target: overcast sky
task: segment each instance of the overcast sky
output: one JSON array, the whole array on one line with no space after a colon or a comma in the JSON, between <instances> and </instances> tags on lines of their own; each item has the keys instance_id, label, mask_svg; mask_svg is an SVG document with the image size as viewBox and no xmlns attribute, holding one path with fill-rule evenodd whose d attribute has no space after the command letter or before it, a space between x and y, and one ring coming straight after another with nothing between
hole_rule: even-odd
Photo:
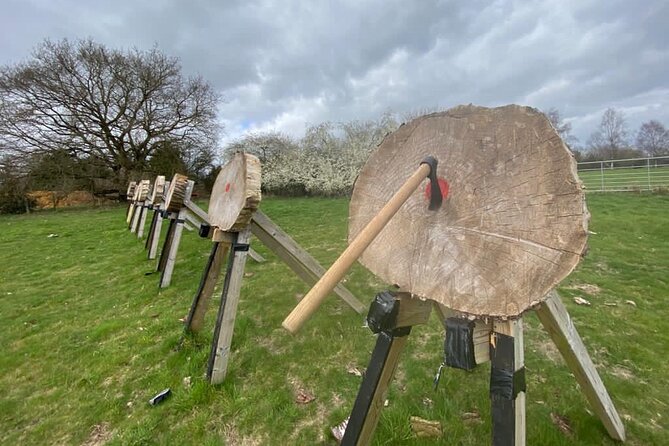
<instances>
[{"instance_id":1,"label":"overcast sky","mask_svg":"<svg viewBox=\"0 0 669 446\"><path fill-rule=\"evenodd\" d=\"M624 112L631 135L646 120L657 119L669 128L669 1L604 1L570 0L518 1L439 1L417 0L292 1L62 0L0 0L0 64L13 64L29 57L32 49L45 38L91 38L113 48L149 48L155 44L165 53L180 57L186 74L200 74L222 93L226 102L220 107L220 118L226 129L224 141L238 137L246 131L279 130L299 137L308 123L376 118L386 111L403 112L468 103L489 106L517 103L545 109L555 107L573 124L574 133L583 145L609 106Z\"/></svg>"}]
</instances>

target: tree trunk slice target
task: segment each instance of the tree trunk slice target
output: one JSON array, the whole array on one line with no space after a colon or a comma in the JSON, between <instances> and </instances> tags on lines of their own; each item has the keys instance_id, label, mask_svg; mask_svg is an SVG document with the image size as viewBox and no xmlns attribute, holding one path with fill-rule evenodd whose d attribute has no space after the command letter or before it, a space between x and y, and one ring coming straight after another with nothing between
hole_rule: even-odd
<instances>
[{"instance_id":1,"label":"tree trunk slice target","mask_svg":"<svg viewBox=\"0 0 669 446\"><path fill-rule=\"evenodd\" d=\"M150 180L141 180L138 185L137 188L137 201L141 202L145 201L148 197L150 191L151 185L151 184Z\"/></svg>"},{"instance_id":2,"label":"tree trunk slice target","mask_svg":"<svg viewBox=\"0 0 669 446\"><path fill-rule=\"evenodd\" d=\"M444 201L440 209L429 212L429 182L417 189L362 255L359 261L382 279L416 295L433 300L457 311L477 316L514 317L545 299L547 293L576 267L586 249L588 213L581 183L577 176L575 160L545 116L535 109L514 105L495 108L486 108L469 105L417 118L387 136L364 166L355 184L349 211L349 240L353 240L427 155L435 156L439 162L437 172Z\"/></svg>"},{"instance_id":3,"label":"tree trunk slice target","mask_svg":"<svg viewBox=\"0 0 669 446\"><path fill-rule=\"evenodd\" d=\"M151 197L151 202L154 204L159 204L163 197L165 190L165 182L166 180L164 175L160 175L156 177L154 182Z\"/></svg>"},{"instance_id":4,"label":"tree trunk slice target","mask_svg":"<svg viewBox=\"0 0 669 446\"><path fill-rule=\"evenodd\" d=\"M213 186L208 209L209 221L210 225L223 231L236 232L246 227L250 223L251 219L261 200L261 167L259 159L253 155L240 152L234 154L231 160L223 166Z\"/></svg>"},{"instance_id":5,"label":"tree trunk slice target","mask_svg":"<svg viewBox=\"0 0 669 446\"><path fill-rule=\"evenodd\" d=\"M188 177L178 173L173 176L168 189L165 194L165 209L169 212L178 212L183 207L186 191L188 184Z\"/></svg>"},{"instance_id":6,"label":"tree trunk slice target","mask_svg":"<svg viewBox=\"0 0 669 446\"><path fill-rule=\"evenodd\" d=\"M131 181L128 186L126 194L126 197L128 201L132 200L132 199L134 196L135 191L137 184L135 181Z\"/></svg>"}]
</instances>

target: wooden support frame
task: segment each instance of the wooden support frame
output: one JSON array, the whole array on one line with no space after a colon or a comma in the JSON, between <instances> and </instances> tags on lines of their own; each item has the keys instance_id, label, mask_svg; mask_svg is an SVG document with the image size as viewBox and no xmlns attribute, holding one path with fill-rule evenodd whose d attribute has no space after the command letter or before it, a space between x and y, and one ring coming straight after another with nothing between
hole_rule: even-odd
<instances>
[{"instance_id":1,"label":"wooden support frame","mask_svg":"<svg viewBox=\"0 0 669 446\"><path fill-rule=\"evenodd\" d=\"M207 369L207 378L211 384L220 384L225 378L230 357L230 349L243 277L246 260L249 248L250 230L245 229L237 233L233 233L233 239L229 251L229 257L220 305L217 318Z\"/></svg>"},{"instance_id":2,"label":"wooden support frame","mask_svg":"<svg viewBox=\"0 0 669 446\"><path fill-rule=\"evenodd\" d=\"M151 204L151 200L147 198L144 202L141 209L139 221L137 231L136 231L138 239L142 239L144 235L144 231L146 223L147 215L152 206Z\"/></svg>"},{"instance_id":3,"label":"wooden support frame","mask_svg":"<svg viewBox=\"0 0 669 446\"><path fill-rule=\"evenodd\" d=\"M346 446L361 445L366 445L370 443L384 404L386 394L411 330L411 326L427 323L432 308L430 302L411 297L410 293L397 293L391 312L396 312L396 316L392 324L378 333L377 341L350 416L347 425L341 444ZM370 308L370 314L374 311L373 307L377 302L378 296Z\"/></svg>"},{"instance_id":4,"label":"wooden support frame","mask_svg":"<svg viewBox=\"0 0 669 446\"><path fill-rule=\"evenodd\" d=\"M215 242L213 243L211 252L188 316L185 323L185 328L187 332L200 332L204 324L204 317L207 310L210 298L213 294L222 266L229 252L230 243L226 241L224 242Z\"/></svg>"},{"instance_id":5,"label":"wooden support frame","mask_svg":"<svg viewBox=\"0 0 669 446\"><path fill-rule=\"evenodd\" d=\"M138 202L134 205L132 219L130 223L129 230L130 228L131 233L136 234L139 223L139 221L144 210L143 203Z\"/></svg>"},{"instance_id":6,"label":"wooden support frame","mask_svg":"<svg viewBox=\"0 0 669 446\"><path fill-rule=\"evenodd\" d=\"M164 196L160 203L153 203L153 215L151 227L145 246L148 251L147 256L148 260L154 260L157 254L161 231L162 231L163 213L165 207ZM166 191L169 187L169 181L166 181L164 187Z\"/></svg>"},{"instance_id":7,"label":"wooden support frame","mask_svg":"<svg viewBox=\"0 0 669 446\"><path fill-rule=\"evenodd\" d=\"M625 441L625 428L615 407L586 349L584 344L573 323L565 307L556 291L551 291L548 298L536 310L537 316L557 347L593 409L604 425L609 435L616 440Z\"/></svg>"},{"instance_id":8,"label":"wooden support frame","mask_svg":"<svg viewBox=\"0 0 669 446\"><path fill-rule=\"evenodd\" d=\"M258 210L254 214L250 227L253 234L268 248L272 251L285 263L306 283L313 286L325 272L324 268L306 251L300 246L265 214ZM348 290L340 283L334 289L334 293L359 314L363 314L367 307L362 303Z\"/></svg>"},{"instance_id":9,"label":"wooden support frame","mask_svg":"<svg viewBox=\"0 0 669 446\"><path fill-rule=\"evenodd\" d=\"M476 320L473 336L476 364L491 361L491 390L492 442L494 446L501 445L524 446L526 442L526 409L523 318L506 319ZM535 309L539 319L558 348L589 402L612 438L621 441L625 441L625 430L617 411L563 304L556 291L551 291L547 299ZM380 334L343 437L342 445L365 445L370 443L383 403L385 394L409 332L387 330ZM465 317L442 305L432 302L435 312L443 323L447 317ZM398 293L398 302L413 301L418 299L407 299L408 293ZM412 318L408 326L423 322ZM489 353L482 353L484 345ZM400 305L399 315L403 311ZM429 317L429 309L425 314Z\"/></svg>"},{"instance_id":10,"label":"wooden support frame","mask_svg":"<svg viewBox=\"0 0 669 446\"><path fill-rule=\"evenodd\" d=\"M184 206L178 213L169 215L170 223L163 246L162 252L158 262L157 270L161 272L159 284L159 288L166 288L170 284L183 229L187 210ZM189 179L185 192L186 199L189 199L195 183Z\"/></svg>"},{"instance_id":11,"label":"wooden support frame","mask_svg":"<svg viewBox=\"0 0 669 446\"><path fill-rule=\"evenodd\" d=\"M526 436L524 358L524 350L522 318L517 319L504 321L498 320L493 321L493 332L490 338L490 351L491 373L490 388L492 427L492 446L525 446Z\"/></svg>"}]
</instances>

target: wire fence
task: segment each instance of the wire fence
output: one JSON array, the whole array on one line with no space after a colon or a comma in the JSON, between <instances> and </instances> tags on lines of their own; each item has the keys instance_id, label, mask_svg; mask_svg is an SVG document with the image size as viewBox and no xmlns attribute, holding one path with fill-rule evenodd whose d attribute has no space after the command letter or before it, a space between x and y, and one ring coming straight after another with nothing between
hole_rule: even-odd
<instances>
[{"instance_id":1,"label":"wire fence","mask_svg":"<svg viewBox=\"0 0 669 446\"><path fill-rule=\"evenodd\" d=\"M669 156L655 157L598 161L578 162L578 173L585 186L586 192L644 191L655 191L661 189L669 189Z\"/></svg>"}]
</instances>

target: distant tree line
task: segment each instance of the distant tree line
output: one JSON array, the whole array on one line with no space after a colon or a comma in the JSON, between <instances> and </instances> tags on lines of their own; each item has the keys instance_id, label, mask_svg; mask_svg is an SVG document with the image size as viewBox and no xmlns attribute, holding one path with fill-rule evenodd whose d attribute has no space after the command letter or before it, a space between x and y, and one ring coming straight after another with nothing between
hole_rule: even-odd
<instances>
[{"instance_id":1,"label":"distant tree line","mask_svg":"<svg viewBox=\"0 0 669 446\"><path fill-rule=\"evenodd\" d=\"M207 189L212 185L223 157L218 156L216 110L221 97L200 77L184 77L178 59L167 56L154 47L147 51L110 49L90 40L45 42L36 48L31 58L15 65L0 67L0 212L26 212L34 205L28 191L41 190L51 191L54 208L71 191L85 190L98 194L124 194L129 179L185 173ZM263 189L265 193L288 195L346 196L351 192L357 175L372 150L402 122L435 110L424 109L400 117L389 112L373 120L337 123L327 122L308 126L303 137L296 138L277 132L250 133L224 147L222 153L244 151L256 154L263 164ZM597 128L583 147L572 134L571 122L563 119L556 108L544 112L579 161L615 159L669 155L669 131L657 120L646 121L633 135L629 132L624 115L615 109L606 109Z\"/></svg>"},{"instance_id":2,"label":"distant tree line","mask_svg":"<svg viewBox=\"0 0 669 446\"><path fill-rule=\"evenodd\" d=\"M624 114L613 108L608 108L603 114L599 125L589 138L585 146L580 146L578 139L571 134L571 124L561 119L558 109L552 108L545 113L564 141L574 153L578 161L596 161L650 157L669 156L669 131L663 124L656 120L652 120L642 123L636 133L630 134Z\"/></svg>"}]
</instances>

